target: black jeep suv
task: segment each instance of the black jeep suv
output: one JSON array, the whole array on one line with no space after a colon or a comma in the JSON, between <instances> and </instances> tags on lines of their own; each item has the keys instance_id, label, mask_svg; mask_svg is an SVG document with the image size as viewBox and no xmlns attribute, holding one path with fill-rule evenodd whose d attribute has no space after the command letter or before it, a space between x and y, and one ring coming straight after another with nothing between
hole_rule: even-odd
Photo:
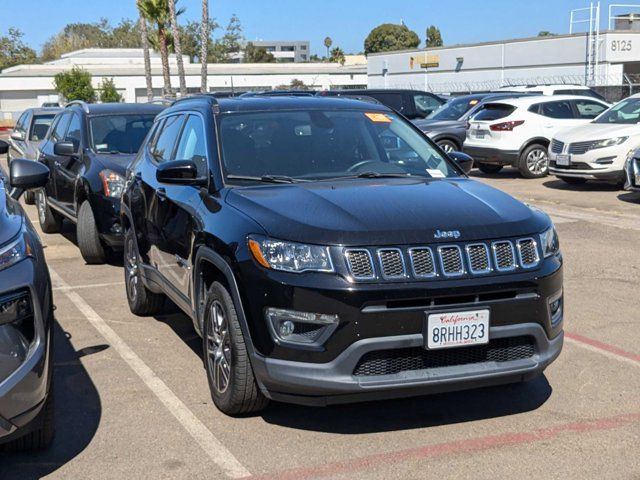
<instances>
[{"instance_id":1,"label":"black jeep suv","mask_svg":"<svg viewBox=\"0 0 640 480\"><path fill-rule=\"evenodd\" d=\"M39 160L48 166L51 171L51 178L46 187L35 194L41 228L46 233L57 233L60 229L64 217L77 224L77 241L81 254L87 263L103 263L108 248L120 248L122 244L122 233L119 216L120 208L120 198L124 184L124 174L152 125L155 117L165 107L154 104L87 104L83 102L71 102L55 119L40 147Z\"/></svg>"},{"instance_id":2,"label":"black jeep suv","mask_svg":"<svg viewBox=\"0 0 640 480\"><path fill-rule=\"evenodd\" d=\"M54 431L54 405L52 385L53 362L52 351L53 309L51 283L40 239L17 199L27 190L44 186L49 176L49 170L44 166L31 160L15 159L10 164L10 179L6 178L4 171L0 167L0 450L30 450L48 447L53 439ZM0 154L6 153L9 147L6 142L0 141Z\"/></svg>"},{"instance_id":3,"label":"black jeep suv","mask_svg":"<svg viewBox=\"0 0 640 480\"><path fill-rule=\"evenodd\" d=\"M262 409L269 399L315 405L402 396L522 381L541 373L559 355L562 345L563 290L562 258L553 224L547 215L465 175L473 161L464 153L447 156L413 125L384 106L343 98L293 97L255 97L216 100L208 95L180 99L159 116L127 175L122 204L126 288L130 309L137 314L159 313L166 295L190 316L203 339L203 358L215 405L230 415Z\"/></svg>"}]
</instances>

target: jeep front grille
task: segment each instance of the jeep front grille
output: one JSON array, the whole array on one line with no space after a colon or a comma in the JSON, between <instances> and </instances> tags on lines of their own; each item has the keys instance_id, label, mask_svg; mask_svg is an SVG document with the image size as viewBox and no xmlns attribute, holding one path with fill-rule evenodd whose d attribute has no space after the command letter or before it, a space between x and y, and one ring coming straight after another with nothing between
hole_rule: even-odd
<instances>
[{"instance_id":1,"label":"jeep front grille","mask_svg":"<svg viewBox=\"0 0 640 480\"><path fill-rule=\"evenodd\" d=\"M372 247L348 248L344 250L347 270L353 280L358 281L404 281L462 277L512 272L521 269L530 269L538 266L541 259L538 241L530 236L514 240L499 240L491 242L480 241L469 243L425 246L399 247Z\"/></svg>"}]
</instances>

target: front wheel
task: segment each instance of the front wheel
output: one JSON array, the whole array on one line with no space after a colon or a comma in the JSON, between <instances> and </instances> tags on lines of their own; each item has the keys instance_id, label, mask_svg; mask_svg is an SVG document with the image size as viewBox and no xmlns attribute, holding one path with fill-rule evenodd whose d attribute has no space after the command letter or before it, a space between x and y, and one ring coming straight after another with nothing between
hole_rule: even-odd
<instances>
[{"instance_id":1,"label":"front wheel","mask_svg":"<svg viewBox=\"0 0 640 480\"><path fill-rule=\"evenodd\" d=\"M521 174L525 178L541 178L548 175L549 161L547 147L541 144L534 144L525 149L521 155L518 164L518 168Z\"/></svg>"},{"instance_id":2,"label":"front wheel","mask_svg":"<svg viewBox=\"0 0 640 480\"><path fill-rule=\"evenodd\" d=\"M261 411L267 406L268 400L262 393L257 385L233 301L229 293L222 284L215 282L208 289L203 329L203 347L204 362L213 401L219 410L228 415L238 415Z\"/></svg>"},{"instance_id":3,"label":"front wheel","mask_svg":"<svg viewBox=\"0 0 640 480\"><path fill-rule=\"evenodd\" d=\"M437 145L447 154L449 154L459 150L459 148L456 143L450 140L439 140L441 141L437 141Z\"/></svg>"},{"instance_id":4,"label":"front wheel","mask_svg":"<svg viewBox=\"0 0 640 480\"><path fill-rule=\"evenodd\" d=\"M35 203L35 195L33 191L26 191L24 195L24 198L25 204L30 205L34 205Z\"/></svg>"}]
</instances>

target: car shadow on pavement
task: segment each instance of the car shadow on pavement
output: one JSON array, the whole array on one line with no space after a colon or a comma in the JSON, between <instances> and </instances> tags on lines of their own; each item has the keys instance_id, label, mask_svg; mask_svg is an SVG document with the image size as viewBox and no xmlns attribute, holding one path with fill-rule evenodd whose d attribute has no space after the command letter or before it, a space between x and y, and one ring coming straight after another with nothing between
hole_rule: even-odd
<instances>
[{"instance_id":1,"label":"car shadow on pavement","mask_svg":"<svg viewBox=\"0 0 640 480\"><path fill-rule=\"evenodd\" d=\"M603 181L589 181L583 184L571 185L559 179L551 179L544 182L543 186L556 190L577 191L583 192L600 191L611 191L613 192L618 191L622 188L616 184Z\"/></svg>"},{"instance_id":2,"label":"car shadow on pavement","mask_svg":"<svg viewBox=\"0 0 640 480\"><path fill-rule=\"evenodd\" d=\"M370 402L315 408L277 403L273 402L262 414L263 419L268 423L286 427L326 433L353 434L361 434L415 429L462 423L517 414L535 410L544 404L551 395L552 389L545 376L543 375L527 382L511 385L491 387L452 393L447 393L396 400L374 401Z\"/></svg>"},{"instance_id":3,"label":"car shadow on pavement","mask_svg":"<svg viewBox=\"0 0 640 480\"><path fill-rule=\"evenodd\" d=\"M625 192L618 195L618 199L622 201L635 204L639 204L640 206L640 192Z\"/></svg>"},{"instance_id":4,"label":"car shadow on pavement","mask_svg":"<svg viewBox=\"0 0 640 480\"><path fill-rule=\"evenodd\" d=\"M54 328L54 374L56 435L52 446L48 449L40 452L18 453L0 452L0 479L19 479L23 480L40 478L54 472L80 454L92 440L100 423L102 408L98 392L89 375L78 358L102 351L109 346L103 345L88 347L76 352L70 342L70 337L56 322Z\"/></svg>"},{"instance_id":5,"label":"car shadow on pavement","mask_svg":"<svg viewBox=\"0 0 640 480\"><path fill-rule=\"evenodd\" d=\"M521 178L519 171L515 168L505 167L500 172L496 173L484 173L477 169L472 170L469 174L470 177L480 180L484 179L516 179Z\"/></svg>"}]
</instances>

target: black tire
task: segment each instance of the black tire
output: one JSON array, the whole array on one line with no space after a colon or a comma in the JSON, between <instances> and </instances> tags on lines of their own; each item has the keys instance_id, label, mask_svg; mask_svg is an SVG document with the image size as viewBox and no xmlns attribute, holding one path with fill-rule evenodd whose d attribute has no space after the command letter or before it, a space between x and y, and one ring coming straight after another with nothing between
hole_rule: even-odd
<instances>
[{"instance_id":1,"label":"black tire","mask_svg":"<svg viewBox=\"0 0 640 480\"><path fill-rule=\"evenodd\" d=\"M105 247L102 245L92 209L90 203L85 200L81 205L78 213L77 234L77 240L81 255L87 264L103 264L106 260L106 254Z\"/></svg>"},{"instance_id":2,"label":"black tire","mask_svg":"<svg viewBox=\"0 0 640 480\"><path fill-rule=\"evenodd\" d=\"M46 449L51 445L55 436L55 405L53 384L51 384L49 393L42 410L40 414L42 425L37 429L30 432L23 436L17 438L0 447L0 451L13 452L28 452Z\"/></svg>"},{"instance_id":3,"label":"black tire","mask_svg":"<svg viewBox=\"0 0 640 480\"><path fill-rule=\"evenodd\" d=\"M30 205L34 205L35 203L35 195L33 191L28 191L24 193L24 200L25 204Z\"/></svg>"},{"instance_id":4,"label":"black tire","mask_svg":"<svg viewBox=\"0 0 640 480\"><path fill-rule=\"evenodd\" d=\"M234 304L230 294L222 284L214 282L208 290L203 325L203 358L213 401L217 408L224 413L232 416L253 413L263 410L268 404L268 400L262 393L257 385ZM224 386L224 371L227 371L227 380ZM218 321L214 321L214 315L217 315Z\"/></svg>"},{"instance_id":5,"label":"black tire","mask_svg":"<svg viewBox=\"0 0 640 480\"><path fill-rule=\"evenodd\" d=\"M38 211L38 216L40 227L44 233L59 233L62 227L63 219L59 213L52 211L47 202L47 197L44 189L39 189L36 194L36 203Z\"/></svg>"},{"instance_id":6,"label":"black tire","mask_svg":"<svg viewBox=\"0 0 640 480\"><path fill-rule=\"evenodd\" d=\"M570 177L558 176L559 179L566 183L570 185L582 185L586 183L587 181L586 179L577 177Z\"/></svg>"},{"instance_id":7,"label":"black tire","mask_svg":"<svg viewBox=\"0 0 640 480\"><path fill-rule=\"evenodd\" d=\"M541 178L547 176L548 174L549 163L548 150L546 146L542 144L532 144L523 151L519 159L517 167L521 175L525 178Z\"/></svg>"},{"instance_id":8,"label":"black tire","mask_svg":"<svg viewBox=\"0 0 640 480\"><path fill-rule=\"evenodd\" d=\"M454 142L450 140L446 139L441 139L443 140L438 140L436 143L444 152L448 154L460 150L460 147Z\"/></svg>"},{"instance_id":9,"label":"black tire","mask_svg":"<svg viewBox=\"0 0 640 480\"><path fill-rule=\"evenodd\" d=\"M160 313L164 307L165 299L164 295L152 292L145 287L140 274L140 260L136 243L135 235L131 229L127 229L125 233L124 242L124 269L127 298L130 310L134 314L140 316L148 316Z\"/></svg>"},{"instance_id":10,"label":"black tire","mask_svg":"<svg viewBox=\"0 0 640 480\"><path fill-rule=\"evenodd\" d=\"M482 172L486 174L496 174L500 172L503 168L503 165L492 164L482 163L477 163L477 168Z\"/></svg>"}]
</instances>

